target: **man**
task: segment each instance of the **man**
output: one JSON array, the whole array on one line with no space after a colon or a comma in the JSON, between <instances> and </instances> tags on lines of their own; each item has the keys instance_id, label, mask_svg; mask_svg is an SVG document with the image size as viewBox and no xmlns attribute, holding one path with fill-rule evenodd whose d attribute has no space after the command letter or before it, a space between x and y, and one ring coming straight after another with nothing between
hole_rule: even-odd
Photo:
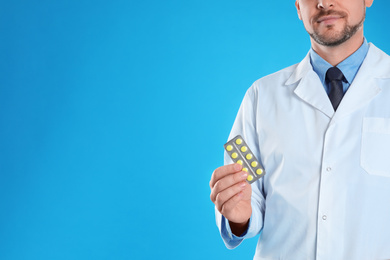
<instances>
[{"instance_id":1,"label":"man","mask_svg":"<svg viewBox=\"0 0 390 260\"><path fill-rule=\"evenodd\" d=\"M297 13L310 37L312 48L302 62L256 81L247 92L242 103L229 138L241 134L264 167L266 175L251 185L246 182L247 175L238 164L228 164L232 162L225 153L225 165L213 171L210 183L211 191L210 197L216 208L216 221L227 248L235 248L245 239L260 234L254 259L292 259L297 260L352 259L357 260L390 259L390 57L372 44L368 44L363 35L363 26L366 8L372 6L373 0L296 0Z\"/></svg>"}]
</instances>

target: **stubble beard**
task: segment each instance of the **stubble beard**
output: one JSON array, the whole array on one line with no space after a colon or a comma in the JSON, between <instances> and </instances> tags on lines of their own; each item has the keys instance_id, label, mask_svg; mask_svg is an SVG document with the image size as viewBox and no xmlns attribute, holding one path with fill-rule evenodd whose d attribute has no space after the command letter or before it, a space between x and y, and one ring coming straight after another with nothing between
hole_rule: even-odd
<instances>
[{"instance_id":1,"label":"stubble beard","mask_svg":"<svg viewBox=\"0 0 390 260\"><path fill-rule=\"evenodd\" d=\"M314 29L313 33L309 33L310 37L316 42L321 45L331 47L337 46L345 42L351 38L362 26L364 22L365 18L365 11L364 14L360 22L354 25L350 25L346 24L341 32L334 32L330 35L324 34L320 34L317 29ZM321 16L323 15L318 15Z\"/></svg>"}]
</instances>

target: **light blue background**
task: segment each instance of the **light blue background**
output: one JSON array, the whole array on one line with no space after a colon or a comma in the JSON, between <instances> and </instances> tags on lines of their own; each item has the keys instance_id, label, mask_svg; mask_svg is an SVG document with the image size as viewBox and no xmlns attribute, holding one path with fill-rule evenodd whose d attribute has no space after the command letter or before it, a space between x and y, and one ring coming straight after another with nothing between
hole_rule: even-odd
<instances>
[{"instance_id":1,"label":"light blue background","mask_svg":"<svg viewBox=\"0 0 390 260\"><path fill-rule=\"evenodd\" d=\"M212 171L223 163L223 147L246 89L258 78L300 61L310 48L309 39L297 16L293 1L233 1L211 0L185 1L179 0L157 1L85 1L18 1L1 1L0 12L0 259L12 260L17 259L252 259L257 239L248 240L233 252L225 248L215 225L213 205L210 200L208 183ZM367 14L366 38L390 54L388 13L390 1L377 0Z\"/></svg>"}]
</instances>

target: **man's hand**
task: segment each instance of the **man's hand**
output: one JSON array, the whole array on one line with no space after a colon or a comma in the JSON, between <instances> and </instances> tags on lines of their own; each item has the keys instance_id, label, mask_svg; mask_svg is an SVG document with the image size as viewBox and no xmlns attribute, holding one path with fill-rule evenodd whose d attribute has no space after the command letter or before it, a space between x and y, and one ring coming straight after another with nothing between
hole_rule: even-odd
<instances>
[{"instance_id":1,"label":"man's hand","mask_svg":"<svg viewBox=\"0 0 390 260\"><path fill-rule=\"evenodd\" d=\"M210 182L211 193L210 196L211 200L215 205L218 210L229 221L232 232L239 237L247 228L252 211L251 204L251 191L252 193L251 185L246 182L248 174L242 170L242 166L239 164L230 164L217 168L213 173Z\"/></svg>"}]
</instances>

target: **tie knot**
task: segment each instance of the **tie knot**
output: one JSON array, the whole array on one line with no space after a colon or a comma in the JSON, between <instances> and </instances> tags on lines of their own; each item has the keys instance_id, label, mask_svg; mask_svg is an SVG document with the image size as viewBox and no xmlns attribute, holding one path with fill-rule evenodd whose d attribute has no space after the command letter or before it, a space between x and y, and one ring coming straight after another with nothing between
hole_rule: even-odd
<instances>
[{"instance_id":1,"label":"tie knot","mask_svg":"<svg viewBox=\"0 0 390 260\"><path fill-rule=\"evenodd\" d=\"M344 80L344 76L342 72L336 67L332 67L328 69L326 73L326 79L330 81L335 81L333 80L342 81Z\"/></svg>"}]
</instances>

